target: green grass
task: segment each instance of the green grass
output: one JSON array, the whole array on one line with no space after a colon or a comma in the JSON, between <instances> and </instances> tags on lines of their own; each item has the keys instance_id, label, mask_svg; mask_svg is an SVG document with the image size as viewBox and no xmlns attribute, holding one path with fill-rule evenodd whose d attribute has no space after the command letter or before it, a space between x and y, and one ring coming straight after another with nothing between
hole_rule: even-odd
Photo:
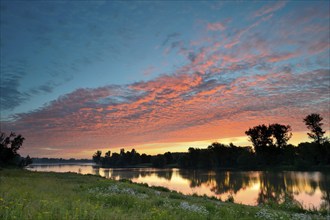
<instances>
[{"instance_id":1,"label":"green grass","mask_svg":"<svg viewBox=\"0 0 330 220\"><path fill-rule=\"evenodd\" d=\"M326 215L321 215L318 213L303 213L290 210L284 210L280 207L255 207L236 204L228 202L222 202L205 197L191 196L187 196L159 187L149 187L145 184L135 184L128 181L115 181L96 176L88 175L82 175L70 173L48 173L34 172L16 169L4 169L0 171L0 219L52 219L56 220L61 219L177 219L271 219L301 219L305 217L313 219L326 219Z\"/></svg>"}]
</instances>

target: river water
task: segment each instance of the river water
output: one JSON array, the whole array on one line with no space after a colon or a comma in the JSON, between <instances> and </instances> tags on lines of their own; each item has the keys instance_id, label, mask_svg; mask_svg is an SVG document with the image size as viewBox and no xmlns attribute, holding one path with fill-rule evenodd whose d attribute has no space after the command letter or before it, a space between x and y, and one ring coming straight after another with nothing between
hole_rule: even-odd
<instances>
[{"instance_id":1,"label":"river water","mask_svg":"<svg viewBox=\"0 0 330 220\"><path fill-rule=\"evenodd\" d=\"M287 171L274 172L262 171L223 171L219 172L198 170L166 169L142 168L100 168L91 164L53 164L49 165L41 164L32 164L27 169L29 170L51 172L74 172L82 174L92 174L114 179L128 179L134 182L141 183L146 183L153 186L160 186L175 190L184 194L194 194L212 196L216 197L224 201L230 196L234 197L234 202L250 205L254 205L264 204L270 202L281 203L288 201L301 204L305 209L314 208L318 209L322 208L329 209L330 205L330 172L309 172Z\"/></svg>"}]
</instances>

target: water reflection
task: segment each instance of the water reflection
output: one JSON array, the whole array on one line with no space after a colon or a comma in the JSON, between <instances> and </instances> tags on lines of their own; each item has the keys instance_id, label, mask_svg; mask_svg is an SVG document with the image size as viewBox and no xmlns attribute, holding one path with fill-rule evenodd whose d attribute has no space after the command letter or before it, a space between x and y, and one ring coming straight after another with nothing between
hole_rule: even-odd
<instances>
[{"instance_id":1,"label":"water reflection","mask_svg":"<svg viewBox=\"0 0 330 220\"><path fill-rule=\"evenodd\" d=\"M146 183L150 185L161 186L187 194L196 194L201 195L214 196L224 201L230 195L234 196L234 202L252 205L257 205L269 203L281 203L289 201L301 204L305 208L315 208L330 209L330 173L322 172L298 172L294 171L286 172L221 172L193 170L167 169L140 168L112 169L98 168L100 167L89 165L35 165L27 168L31 170L42 171L65 172L75 172L83 174L92 174L114 179L131 179L133 182Z\"/></svg>"}]
</instances>

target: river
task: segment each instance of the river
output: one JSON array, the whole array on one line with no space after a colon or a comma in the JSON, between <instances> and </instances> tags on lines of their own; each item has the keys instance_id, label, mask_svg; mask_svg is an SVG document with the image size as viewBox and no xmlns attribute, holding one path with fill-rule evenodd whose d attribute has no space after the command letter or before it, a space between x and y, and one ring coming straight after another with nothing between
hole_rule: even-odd
<instances>
[{"instance_id":1,"label":"river","mask_svg":"<svg viewBox=\"0 0 330 220\"><path fill-rule=\"evenodd\" d=\"M128 179L134 182L141 183L147 183L148 185L165 187L185 194L192 194L212 196L225 201L229 196L233 197L235 203L240 203L254 206L271 202L280 203L289 201L301 204L305 209L316 208L330 209L330 172L309 172L287 171L274 172L266 171L223 171L219 172L196 170L170 169L138 168L101 168L97 167L92 164L33 164L26 168L29 170L51 172L74 172L82 174L92 174L114 179Z\"/></svg>"}]
</instances>

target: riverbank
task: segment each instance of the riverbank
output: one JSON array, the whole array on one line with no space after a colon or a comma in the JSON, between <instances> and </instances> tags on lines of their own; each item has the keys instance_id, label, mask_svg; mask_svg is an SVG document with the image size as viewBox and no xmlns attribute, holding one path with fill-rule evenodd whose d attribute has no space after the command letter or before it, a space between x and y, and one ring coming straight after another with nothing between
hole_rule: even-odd
<instances>
[{"instance_id":1,"label":"riverbank","mask_svg":"<svg viewBox=\"0 0 330 220\"><path fill-rule=\"evenodd\" d=\"M218 200L205 197L191 196L187 196L159 187L149 187L143 184L137 184L126 181L115 181L92 175L82 175L71 173L51 173L33 172L25 170L11 169L0 170L0 219L220 219L301 219L306 217L306 219L326 219L327 212L307 212L292 204L287 204L279 206L265 207L255 207L224 202Z\"/></svg>"}]
</instances>

